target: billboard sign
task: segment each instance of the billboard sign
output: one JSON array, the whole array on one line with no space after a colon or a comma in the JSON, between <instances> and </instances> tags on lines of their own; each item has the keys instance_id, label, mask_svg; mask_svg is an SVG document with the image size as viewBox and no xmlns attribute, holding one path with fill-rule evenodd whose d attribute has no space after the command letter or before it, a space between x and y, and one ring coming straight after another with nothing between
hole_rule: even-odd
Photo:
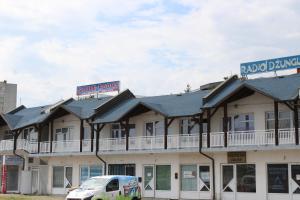
<instances>
[{"instance_id":1,"label":"billboard sign","mask_svg":"<svg viewBox=\"0 0 300 200\"><path fill-rule=\"evenodd\" d=\"M291 69L296 68L300 68L300 55L295 55L297 56L293 56L278 58L266 60L257 61L253 62L243 63L240 64L240 71L242 76L245 76L253 74L268 72L275 71Z\"/></svg>"},{"instance_id":2,"label":"billboard sign","mask_svg":"<svg viewBox=\"0 0 300 200\"><path fill-rule=\"evenodd\" d=\"M81 86L77 86L77 92L76 92L78 96L82 95L86 95L98 93L103 93L108 92L119 91L120 89L120 81L115 81L111 82L107 82L94 84Z\"/></svg>"}]
</instances>

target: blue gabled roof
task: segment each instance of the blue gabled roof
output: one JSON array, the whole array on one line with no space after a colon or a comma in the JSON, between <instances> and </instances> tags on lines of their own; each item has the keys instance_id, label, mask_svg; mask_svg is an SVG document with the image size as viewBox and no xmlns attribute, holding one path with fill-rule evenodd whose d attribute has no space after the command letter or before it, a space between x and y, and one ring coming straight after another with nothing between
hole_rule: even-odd
<instances>
[{"instance_id":1,"label":"blue gabled roof","mask_svg":"<svg viewBox=\"0 0 300 200\"><path fill-rule=\"evenodd\" d=\"M158 96L146 97L130 99L118 105L102 115L96 117L94 123L106 123L119 121L123 117L138 106L141 105L148 108L148 109L153 110L167 117L192 116L198 114L202 112L201 108L202 106L202 98L210 92L206 90L204 91L199 90L199 91L181 94L169 95Z\"/></svg>"},{"instance_id":2,"label":"blue gabled roof","mask_svg":"<svg viewBox=\"0 0 300 200\"><path fill-rule=\"evenodd\" d=\"M11 129L17 129L42 122L46 117L48 114L42 112L49 106L38 106L40 107L25 108L14 113L15 114L9 114L11 113L4 114L4 116L7 120L7 122Z\"/></svg>"},{"instance_id":3,"label":"blue gabled roof","mask_svg":"<svg viewBox=\"0 0 300 200\"><path fill-rule=\"evenodd\" d=\"M220 91L216 92L213 97L205 101L204 108L216 107L230 96L238 92L241 88L245 87L269 97L274 99L277 101L288 101L295 100L298 96L298 90L300 87L300 74L294 74L290 75L276 77L260 78L244 80L237 79L231 82L225 87Z\"/></svg>"}]
</instances>

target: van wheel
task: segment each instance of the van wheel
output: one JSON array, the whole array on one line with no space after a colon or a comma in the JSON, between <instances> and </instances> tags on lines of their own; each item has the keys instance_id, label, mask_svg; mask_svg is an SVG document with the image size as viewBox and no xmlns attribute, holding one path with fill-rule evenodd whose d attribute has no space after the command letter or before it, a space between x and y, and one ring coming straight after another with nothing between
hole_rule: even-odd
<instances>
[{"instance_id":1,"label":"van wheel","mask_svg":"<svg viewBox=\"0 0 300 200\"><path fill-rule=\"evenodd\" d=\"M133 197L132 200L139 200L139 198L135 197Z\"/></svg>"}]
</instances>

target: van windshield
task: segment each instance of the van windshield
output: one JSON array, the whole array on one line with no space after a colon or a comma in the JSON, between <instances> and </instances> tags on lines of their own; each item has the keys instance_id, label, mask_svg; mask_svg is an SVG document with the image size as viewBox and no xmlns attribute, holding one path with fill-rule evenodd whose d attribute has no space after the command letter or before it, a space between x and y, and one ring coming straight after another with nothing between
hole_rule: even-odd
<instances>
[{"instance_id":1,"label":"van windshield","mask_svg":"<svg viewBox=\"0 0 300 200\"><path fill-rule=\"evenodd\" d=\"M79 187L82 189L87 190L94 190L98 188L103 188L106 184L108 180L108 178L91 178L82 183L83 184Z\"/></svg>"}]
</instances>

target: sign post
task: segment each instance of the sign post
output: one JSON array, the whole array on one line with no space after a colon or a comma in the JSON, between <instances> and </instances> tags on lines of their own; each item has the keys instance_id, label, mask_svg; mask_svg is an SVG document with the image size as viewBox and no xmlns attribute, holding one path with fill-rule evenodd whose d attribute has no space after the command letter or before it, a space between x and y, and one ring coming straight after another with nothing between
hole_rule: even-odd
<instances>
[{"instance_id":1,"label":"sign post","mask_svg":"<svg viewBox=\"0 0 300 200\"><path fill-rule=\"evenodd\" d=\"M300 55L295 55L297 56L292 56L279 58L264 60L252 62L245 63L241 63L240 66L240 72L242 76L246 76L248 75L261 73L284 70L291 69L300 68Z\"/></svg>"},{"instance_id":2,"label":"sign post","mask_svg":"<svg viewBox=\"0 0 300 200\"><path fill-rule=\"evenodd\" d=\"M3 155L2 170L2 175L1 179L2 181L1 190L3 194L5 194L7 190L6 179L7 181L7 173L6 160L5 155Z\"/></svg>"}]
</instances>

